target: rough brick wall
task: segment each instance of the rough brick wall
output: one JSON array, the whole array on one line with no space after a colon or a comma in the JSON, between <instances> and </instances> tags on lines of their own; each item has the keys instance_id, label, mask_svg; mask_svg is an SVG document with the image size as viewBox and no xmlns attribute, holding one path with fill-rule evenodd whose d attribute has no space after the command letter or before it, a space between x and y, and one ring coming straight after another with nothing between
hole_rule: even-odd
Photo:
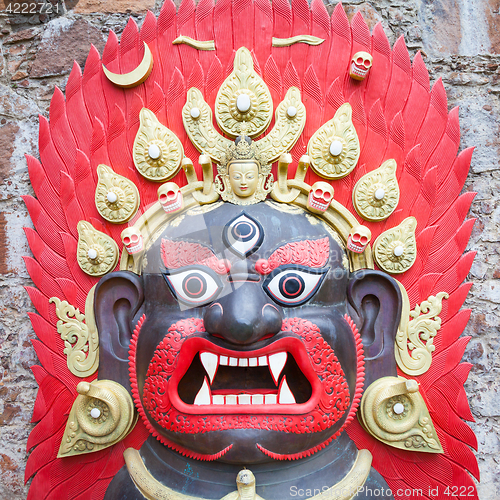
<instances>
[{"instance_id":1,"label":"rough brick wall","mask_svg":"<svg viewBox=\"0 0 500 500\"><path fill-rule=\"evenodd\" d=\"M4 10L10 0L0 0L0 72L0 446L0 499L25 499L27 491L23 484L27 437L32 427L30 420L36 392L36 384L29 368L37 359L29 341L34 336L26 313L33 309L23 286L31 284L21 257L29 252L22 227L31 225L20 195L32 193L23 154L28 153L37 156L37 113L46 114L55 84L63 89L75 58L82 66L92 42L101 52L109 29L122 33L130 14L141 24L146 8L158 13L162 0L36 0L47 5L43 13L27 15L7 15ZM472 425L479 441L478 456L482 479L479 489L481 500L500 499L500 339L499 335L500 319L500 198L497 194L500 187L499 159L500 155L500 17L498 0L380 0L365 2L346 0L343 5L350 16L359 8L372 28L380 20L392 44L402 34L411 52L422 51L433 81L441 77L447 90L450 108L460 104L462 147L477 146L465 189L479 192L470 211L477 220L468 248L479 251L469 277L474 283L467 302L473 313L465 334L473 336L464 359L474 364L467 386L476 423Z\"/></svg>"}]
</instances>

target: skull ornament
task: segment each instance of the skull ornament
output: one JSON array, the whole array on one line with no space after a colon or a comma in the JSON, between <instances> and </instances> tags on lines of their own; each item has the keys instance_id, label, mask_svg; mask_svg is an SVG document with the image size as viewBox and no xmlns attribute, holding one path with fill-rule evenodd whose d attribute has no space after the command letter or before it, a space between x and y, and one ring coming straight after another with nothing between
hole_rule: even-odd
<instances>
[{"instance_id":1,"label":"skull ornament","mask_svg":"<svg viewBox=\"0 0 500 500\"><path fill-rule=\"evenodd\" d=\"M128 253L131 255L137 254L143 250L143 237L139 230L138 230L134 226L126 228L122 231L121 236L122 241L126 248Z\"/></svg>"},{"instance_id":2,"label":"skull ornament","mask_svg":"<svg viewBox=\"0 0 500 500\"><path fill-rule=\"evenodd\" d=\"M313 185L309 194L307 203L307 207L311 212L321 214L325 212L328 208L330 204L333 199L334 191L333 187L329 183L321 181L318 181Z\"/></svg>"},{"instance_id":3,"label":"skull ornament","mask_svg":"<svg viewBox=\"0 0 500 500\"><path fill-rule=\"evenodd\" d=\"M164 210L167 214L175 212L183 208L183 196L178 185L173 182L167 182L161 186L158 190L158 199Z\"/></svg>"},{"instance_id":4,"label":"skull ornament","mask_svg":"<svg viewBox=\"0 0 500 500\"><path fill-rule=\"evenodd\" d=\"M351 251L357 253L362 253L370 242L371 238L371 233L370 229L362 225L353 227L348 237L347 248Z\"/></svg>"},{"instance_id":5,"label":"skull ornament","mask_svg":"<svg viewBox=\"0 0 500 500\"><path fill-rule=\"evenodd\" d=\"M372 55L366 52L363 51L355 53L351 61L350 77L356 80L364 80L368 73L373 63L373 59Z\"/></svg>"}]
</instances>

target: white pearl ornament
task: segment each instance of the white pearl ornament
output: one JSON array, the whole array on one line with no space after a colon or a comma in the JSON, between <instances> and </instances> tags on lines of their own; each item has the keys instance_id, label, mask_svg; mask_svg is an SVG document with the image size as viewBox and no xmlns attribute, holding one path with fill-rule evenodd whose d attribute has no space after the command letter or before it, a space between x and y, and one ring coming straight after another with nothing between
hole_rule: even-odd
<instances>
[{"instance_id":1,"label":"white pearl ornament","mask_svg":"<svg viewBox=\"0 0 500 500\"><path fill-rule=\"evenodd\" d=\"M118 200L118 196L113 191L109 191L106 197L109 203L114 203Z\"/></svg>"},{"instance_id":2,"label":"white pearl ornament","mask_svg":"<svg viewBox=\"0 0 500 500\"><path fill-rule=\"evenodd\" d=\"M97 408L93 408L90 413L92 418L96 419L100 417L101 415L101 411Z\"/></svg>"},{"instance_id":3,"label":"white pearl ornament","mask_svg":"<svg viewBox=\"0 0 500 500\"><path fill-rule=\"evenodd\" d=\"M393 407L393 412L398 415L401 415L404 411L404 405L401 403L396 403Z\"/></svg>"},{"instance_id":4,"label":"white pearl ornament","mask_svg":"<svg viewBox=\"0 0 500 500\"><path fill-rule=\"evenodd\" d=\"M396 257L401 257L403 255L404 251L404 247L400 245L399 245L395 247L393 252Z\"/></svg>"},{"instance_id":5,"label":"white pearl ornament","mask_svg":"<svg viewBox=\"0 0 500 500\"><path fill-rule=\"evenodd\" d=\"M149 146L148 150L148 154L151 159L155 160L159 159L161 155L161 151L159 147L155 144L153 144Z\"/></svg>"},{"instance_id":6,"label":"white pearl ornament","mask_svg":"<svg viewBox=\"0 0 500 500\"><path fill-rule=\"evenodd\" d=\"M242 94L238 96L236 104L238 111L242 113L245 113L249 111L251 104L250 97L246 94Z\"/></svg>"},{"instance_id":7,"label":"white pearl ornament","mask_svg":"<svg viewBox=\"0 0 500 500\"><path fill-rule=\"evenodd\" d=\"M343 146L341 142L337 140L331 143L329 150L331 155L337 157L335 156L339 156L342 152Z\"/></svg>"}]
</instances>

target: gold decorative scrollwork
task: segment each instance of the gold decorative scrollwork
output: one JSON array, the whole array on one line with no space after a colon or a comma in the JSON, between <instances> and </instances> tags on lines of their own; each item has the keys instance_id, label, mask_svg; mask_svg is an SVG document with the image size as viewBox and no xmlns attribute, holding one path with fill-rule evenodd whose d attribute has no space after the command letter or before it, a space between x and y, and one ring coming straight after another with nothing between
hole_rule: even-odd
<instances>
[{"instance_id":1,"label":"gold decorative scrollwork","mask_svg":"<svg viewBox=\"0 0 500 500\"><path fill-rule=\"evenodd\" d=\"M234 61L233 71L223 83L218 92L215 104L215 115L219 127L230 136L246 135L252 137L260 134L267 129L272 118L273 103L268 87L254 70L252 56L247 48L241 46L236 53Z\"/></svg>"},{"instance_id":2,"label":"gold decorative scrollwork","mask_svg":"<svg viewBox=\"0 0 500 500\"><path fill-rule=\"evenodd\" d=\"M119 255L119 250L117 245L113 239L107 235L97 230L89 223L85 221L80 221L77 225L79 237L77 249L77 261L81 269L87 274L91 276L101 276L113 270L117 266Z\"/></svg>"},{"instance_id":3,"label":"gold decorative scrollwork","mask_svg":"<svg viewBox=\"0 0 500 500\"><path fill-rule=\"evenodd\" d=\"M301 135L305 125L306 119L306 110L304 105L301 100L300 90L296 87L290 87L284 99L278 106L275 113L275 124L270 133L261 139L256 141L259 151L267 157L269 162L273 162L279 158L283 153L291 150Z\"/></svg>"},{"instance_id":4,"label":"gold decorative scrollwork","mask_svg":"<svg viewBox=\"0 0 500 500\"><path fill-rule=\"evenodd\" d=\"M415 233L417 222L414 217L408 217L397 226L381 234L376 240L374 244L374 256L376 261L380 268L389 273L396 274L405 272L411 268L416 259L417 251Z\"/></svg>"},{"instance_id":5,"label":"gold decorative scrollwork","mask_svg":"<svg viewBox=\"0 0 500 500\"><path fill-rule=\"evenodd\" d=\"M272 37L272 47L287 47L293 45L297 43L303 43L308 45L312 45L314 46L322 44L326 40L321 38L310 35L298 35L293 37L287 38L280 38Z\"/></svg>"},{"instance_id":6,"label":"gold decorative scrollwork","mask_svg":"<svg viewBox=\"0 0 500 500\"><path fill-rule=\"evenodd\" d=\"M396 176L397 165L395 160L391 159L386 161L377 169L363 176L356 184L353 193L353 204L358 214L366 220L373 221L382 221L389 217L397 207L399 200L400 192Z\"/></svg>"},{"instance_id":7,"label":"gold decorative scrollwork","mask_svg":"<svg viewBox=\"0 0 500 500\"><path fill-rule=\"evenodd\" d=\"M209 51L215 50L215 40L210 40L202 41L196 40L188 36L182 35L173 40L172 44L185 44L194 48L198 50Z\"/></svg>"},{"instance_id":8,"label":"gold decorative scrollwork","mask_svg":"<svg viewBox=\"0 0 500 500\"><path fill-rule=\"evenodd\" d=\"M102 217L113 224L121 224L127 222L134 216L138 209L140 201L139 192L134 183L125 177L117 174L109 167L105 165L100 165L97 167L98 181L95 194L95 201L97 209Z\"/></svg>"},{"instance_id":9,"label":"gold decorative scrollwork","mask_svg":"<svg viewBox=\"0 0 500 500\"><path fill-rule=\"evenodd\" d=\"M283 101L278 105L275 115L275 125L268 135L254 142L261 154L265 155L269 162L274 162L284 153L292 148L299 138L304 128L306 119L306 110L301 100L299 88L291 87L288 91ZM199 90L191 87L188 91L186 103L183 108L183 121L185 129L191 141L200 152L208 154L215 162L220 163L232 141L222 136L214 127L212 121L212 112Z\"/></svg>"},{"instance_id":10,"label":"gold decorative scrollwork","mask_svg":"<svg viewBox=\"0 0 500 500\"><path fill-rule=\"evenodd\" d=\"M432 453L444 453L425 403L418 389L418 383L413 380L408 380L401 377L384 377L372 383L365 392L362 398L359 415L363 425L371 435L380 441L392 447L410 451L418 451Z\"/></svg>"},{"instance_id":11,"label":"gold decorative scrollwork","mask_svg":"<svg viewBox=\"0 0 500 500\"><path fill-rule=\"evenodd\" d=\"M96 380L91 383L85 382L80 382L77 387L78 396L72 406L58 454L58 458L95 452L108 447L122 440L131 430L135 422L133 401L127 390L118 383L108 380Z\"/></svg>"},{"instance_id":12,"label":"gold decorative scrollwork","mask_svg":"<svg viewBox=\"0 0 500 500\"><path fill-rule=\"evenodd\" d=\"M181 143L175 134L159 122L154 113L146 108L143 108L140 113L140 126L136 136L133 147L133 159L136 167L140 174L149 180L156 182L163 182L173 177L179 171L184 151Z\"/></svg>"},{"instance_id":13,"label":"gold decorative scrollwork","mask_svg":"<svg viewBox=\"0 0 500 500\"><path fill-rule=\"evenodd\" d=\"M201 91L194 87L188 90L186 103L183 108L182 116L185 129L191 141L200 152L206 151L214 161L219 162L226 149L232 144L232 141L224 137L215 130L212 120L212 111L203 98Z\"/></svg>"},{"instance_id":14,"label":"gold decorative scrollwork","mask_svg":"<svg viewBox=\"0 0 500 500\"><path fill-rule=\"evenodd\" d=\"M57 330L65 344L64 353L67 357L67 366L71 373L78 377L82 378L90 376L97 370L99 363L99 339L97 329L94 318L93 310L94 286L87 296L84 316L78 309L71 305L66 301L62 301L56 297L50 298L49 302L55 304L56 308L56 314L58 318L57 326Z\"/></svg>"},{"instance_id":15,"label":"gold decorative scrollwork","mask_svg":"<svg viewBox=\"0 0 500 500\"><path fill-rule=\"evenodd\" d=\"M403 293L403 307L401 323L396 336L395 347L395 355L399 368L405 373L412 376L420 375L428 371L432 362L432 354L436 348L433 344L433 340L441 326L441 319L439 315L442 309L442 300L448 298L447 292L440 292L435 296L431 296L419 305L416 305L413 311L409 311L409 301L406 293ZM410 316L411 320L407 320Z\"/></svg>"},{"instance_id":16,"label":"gold decorative scrollwork","mask_svg":"<svg viewBox=\"0 0 500 500\"><path fill-rule=\"evenodd\" d=\"M338 109L333 118L316 131L309 141L308 146L308 155L310 156L312 166L318 175L328 179L339 179L348 175L355 167L359 158L360 152L359 140L356 131L352 122L352 109L349 103L345 103Z\"/></svg>"}]
</instances>

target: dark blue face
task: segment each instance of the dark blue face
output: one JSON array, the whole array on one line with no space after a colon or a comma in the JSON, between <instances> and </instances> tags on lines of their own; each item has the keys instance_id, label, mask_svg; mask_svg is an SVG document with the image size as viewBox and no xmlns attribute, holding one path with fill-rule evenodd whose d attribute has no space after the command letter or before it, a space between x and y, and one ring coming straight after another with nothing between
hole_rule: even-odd
<instances>
[{"instance_id":1,"label":"dark blue face","mask_svg":"<svg viewBox=\"0 0 500 500\"><path fill-rule=\"evenodd\" d=\"M151 432L167 445L194 457L218 457L223 461L238 463L268 462L276 453L301 457L312 448L325 444L342 428L351 408L357 376L357 351L353 330L347 317L346 293L349 275L347 261L338 239L317 219L298 209L267 202L244 207L225 204L203 214L181 215L166 229L147 252L147 263L143 273L146 319L139 334L134 364L138 385L136 403Z\"/></svg>"}]
</instances>

